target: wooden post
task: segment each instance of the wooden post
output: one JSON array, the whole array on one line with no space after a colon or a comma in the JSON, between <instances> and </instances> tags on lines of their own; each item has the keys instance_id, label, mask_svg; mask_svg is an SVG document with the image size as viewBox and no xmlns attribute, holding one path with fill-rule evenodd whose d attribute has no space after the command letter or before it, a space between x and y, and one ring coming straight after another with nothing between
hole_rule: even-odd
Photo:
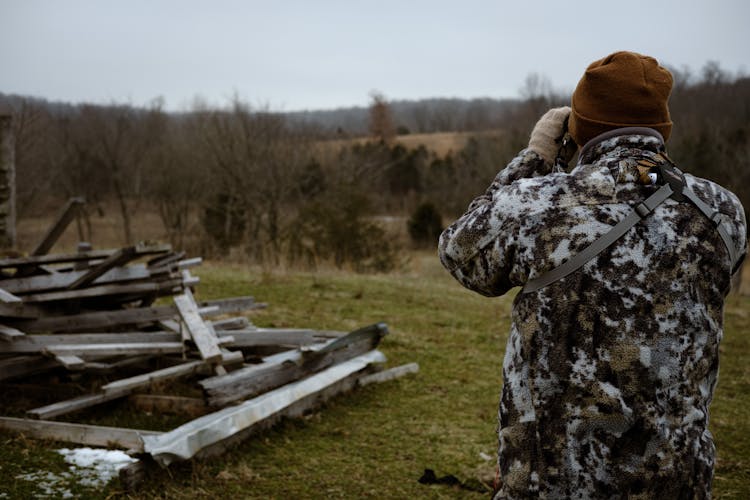
<instances>
[{"instance_id":1,"label":"wooden post","mask_svg":"<svg viewBox=\"0 0 750 500\"><path fill-rule=\"evenodd\" d=\"M12 128L12 117L8 115L0 115L0 249L14 248L16 244L16 201L14 140Z\"/></svg>"}]
</instances>

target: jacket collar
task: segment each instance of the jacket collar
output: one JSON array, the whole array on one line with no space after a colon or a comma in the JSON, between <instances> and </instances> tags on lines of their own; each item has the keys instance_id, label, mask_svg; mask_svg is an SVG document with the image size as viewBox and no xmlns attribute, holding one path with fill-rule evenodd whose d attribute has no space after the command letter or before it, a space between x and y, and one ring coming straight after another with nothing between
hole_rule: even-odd
<instances>
[{"instance_id":1,"label":"jacket collar","mask_svg":"<svg viewBox=\"0 0 750 500\"><path fill-rule=\"evenodd\" d=\"M655 153L665 151L664 139L659 132L653 129L644 127L625 127L611 130L595 137L586 143L581 150L579 156L578 165L591 164L600 157L610 152L619 147L630 149L648 150Z\"/></svg>"}]
</instances>

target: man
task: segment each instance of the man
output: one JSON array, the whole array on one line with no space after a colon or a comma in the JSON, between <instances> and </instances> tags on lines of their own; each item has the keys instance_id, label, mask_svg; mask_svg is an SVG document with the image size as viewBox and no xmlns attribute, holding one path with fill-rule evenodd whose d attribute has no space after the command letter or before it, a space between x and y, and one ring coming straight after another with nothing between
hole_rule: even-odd
<instances>
[{"instance_id":1,"label":"man","mask_svg":"<svg viewBox=\"0 0 750 500\"><path fill-rule=\"evenodd\" d=\"M733 274L746 254L746 223L743 208L735 195L712 182L676 171L664 148L672 127L667 104L673 77L651 57L620 51L590 64L572 96L572 108L551 109L536 124L527 147L499 173L485 194L472 201L466 214L442 233L439 250L443 264L463 286L487 296L500 296L515 286L525 286L515 299L503 368L503 388L499 413L499 483L495 498L709 498L716 451L708 427L708 409L716 382L724 300ZM557 156L570 157L570 150L561 144L567 122L574 143L582 146L577 164L569 173L554 165ZM611 241L599 240L625 219L636 221ZM563 273L556 268L569 260L574 265ZM588 256L574 257L591 245Z\"/></svg>"}]
</instances>

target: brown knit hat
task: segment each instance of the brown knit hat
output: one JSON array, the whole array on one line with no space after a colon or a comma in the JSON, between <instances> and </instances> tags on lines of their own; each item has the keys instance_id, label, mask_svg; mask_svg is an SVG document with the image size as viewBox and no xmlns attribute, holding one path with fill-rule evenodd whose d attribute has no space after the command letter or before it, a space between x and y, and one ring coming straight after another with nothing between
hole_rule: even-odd
<instances>
[{"instance_id":1,"label":"brown knit hat","mask_svg":"<svg viewBox=\"0 0 750 500\"><path fill-rule=\"evenodd\" d=\"M575 142L581 146L599 134L620 127L647 127L657 130L667 140L670 134L672 125L667 104L673 82L672 74L666 69L660 66L654 58L622 50L590 64L572 96L572 112L569 119L569 131Z\"/></svg>"}]
</instances>

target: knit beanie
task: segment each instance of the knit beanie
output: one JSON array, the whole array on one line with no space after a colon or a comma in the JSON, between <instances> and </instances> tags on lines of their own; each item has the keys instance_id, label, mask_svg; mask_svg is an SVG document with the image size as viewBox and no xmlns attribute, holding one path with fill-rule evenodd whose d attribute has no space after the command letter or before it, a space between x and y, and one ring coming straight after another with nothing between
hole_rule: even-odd
<instances>
[{"instance_id":1,"label":"knit beanie","mask_svg":"<svg viewBox=\"0 0 750 500\"><path fill-rule=\"evenodd\" d=\"M672 124L667 103L673 83L672 75L668 70L660 66L654 58L627 51L619 51L590 64L572 95L572 112L569 119L569 132L576 143L581 146L599 134L621 127L647 127L657 130L667 140L671 132Z\"/></svg>"}]
</instances>

